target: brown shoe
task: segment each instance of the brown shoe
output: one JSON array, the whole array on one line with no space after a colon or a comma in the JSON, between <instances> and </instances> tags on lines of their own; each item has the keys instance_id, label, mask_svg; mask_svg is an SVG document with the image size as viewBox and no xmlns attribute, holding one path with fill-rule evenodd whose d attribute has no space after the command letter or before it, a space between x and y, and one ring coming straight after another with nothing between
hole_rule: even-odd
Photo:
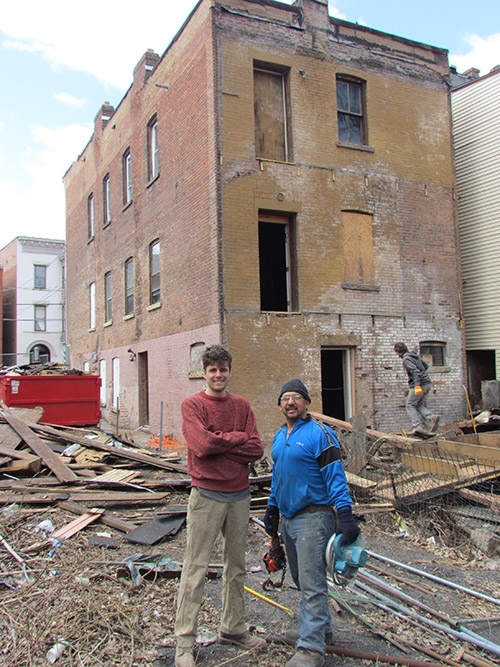
<instances>
[{"instance_id":1,"label":"brown shoe","mask_svg":"<svg viewBox=\"0 0 500 667\"><path fill-rule=\"evenodd\" d=\"M325 658L322 654L302 648L299 648L289 661L286 663L285 667L322 667L325 663Z\"/></svg>"},{"instance_id":2,"label":"brown shoe","mask_svg":"<svg viewBox=\"0 0 500 667\"><path fill-rule=\"evenodd\" d=\"M285 631L283 637L288 641L297 642L299 635L298 631L291 629ZM325 635L325 641L326 645L333 645L333 633L328 631Z\"/></svg>"},{"instance_id":3,"label":"brown shoe","mask_svg":"<svg viewBox=\"0 0 500 667\"><path fill-rule=\"evenodd\" d=\"M192 647L177 647L175 652L175 656L174 667L195 667L195 661Z\"/></svg>"},{"instance_id":4,"label":"brown shoe","mask_svg":"<svg viewBox=\"0 0 500 667\"><path fill-rule=\"evenodd\" d=\"M247 650L254 649L259 649L265 647L266 643L265 639L259 638L247 632L242 633L237 635L233 635L228 633L220 632L219 642L223 644L232 644Z\"/></svg>"}]
</instances>

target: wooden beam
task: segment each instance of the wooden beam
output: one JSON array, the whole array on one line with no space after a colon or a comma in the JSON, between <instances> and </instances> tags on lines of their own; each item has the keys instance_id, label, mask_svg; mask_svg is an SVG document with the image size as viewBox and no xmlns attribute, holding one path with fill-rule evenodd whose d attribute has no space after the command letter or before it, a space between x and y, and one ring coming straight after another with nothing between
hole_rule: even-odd
<instances>
[{"instance_id":1,"label":"wooden beam","mask_svg":"<svg viewBox=\"0 0 500 667\"><path fill-rule=\"evenodd\" d=\"M60 439L70 442L77 443L85 447L104 451L112 454L118 457L149 465L159 468L183 473L187 474L187 468L185 465L170 463L159 457L144 454L102 443L68 433L63 433L52 427L44 425L32 424L28 425L35 430L48 435L52 435Z\"/></svg>"},{"instance_id":2,"label":"wooden beam","mask_svg":"<svg viewBox=\"0 0 500 667\"><path fill-rule=\"evenodd\" d=\"M407 437L391 433L386 433L367 428L366 433L371 436L377 438L383 438L397 444L403 446L407 446L416 441L419 441L419 439ZM349 422L344 421L325 415L311 411L310 413L312 417L329 425L352 432L356 432L354 428Z\"/></svg>"},{"instance_id":3,"label":"wooden beam","mask_svg":"<svg viewBox=\"0 0 500 667\"><path fill-rule=\"evenodd\" d=\"M2 405L2 413L8 423L24 441L28 447L38 455L44 463L55 475L60 482L67 483L75 482L79 479L77 475L70 470L65 464L59 455L55 454L31 429L28 425L8 409Z\"/></svg>"},{"instance_id":4,"label":"wooden beam","mask_svg":"<svg viewBox=\"0 0 500 667\"><path fill-rule=\"evenodd\" d=\"M116 518L105 512L99 516L100 522L119 531L126 533L136 528L136 524ZM58 502L58 507L70 512L82 515L88 512L88 508L75 502L70 500Z\"/></svg>"}]
</instances>

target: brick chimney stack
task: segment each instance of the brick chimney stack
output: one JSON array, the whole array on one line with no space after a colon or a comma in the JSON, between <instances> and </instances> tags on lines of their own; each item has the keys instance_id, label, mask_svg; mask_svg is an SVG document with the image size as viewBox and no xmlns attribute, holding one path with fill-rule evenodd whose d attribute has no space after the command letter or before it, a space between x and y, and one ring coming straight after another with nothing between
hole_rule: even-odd
<instances>
[{"instance_id":1,"label":"brick chimney stack","mask_svg":"<svg viewBox=\"0 0 500 667\"><path fill-rule=\"evenodd\" d=\"M133 83L143 85L152 74L160 60L160 56L151 49L148 49L144 54L134 69L133 74Z\"/></svg>"},{"instance_id":2,"label":"brick chimney stack","mask_svg":"<svg viewBox=\"0 0 500 667\"><path fill-rule=\"evenodd\" d=\"M106 126L108 122L112 117L115 110L113 106L109 102L105 102L100 108L94 119L94 127L95 131L102 130Z\"/></svg>"}]
</instances>

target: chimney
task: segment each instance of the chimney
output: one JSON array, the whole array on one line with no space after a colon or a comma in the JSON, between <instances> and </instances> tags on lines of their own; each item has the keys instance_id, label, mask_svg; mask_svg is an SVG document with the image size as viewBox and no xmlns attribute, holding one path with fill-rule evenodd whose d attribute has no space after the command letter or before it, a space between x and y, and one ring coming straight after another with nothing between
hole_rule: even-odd
<instances>
[{"instance_id":1,"label":"chimney","mask_svg":"<svg viewBox=\"0 0 500 667\"><path fill-rule=\"evenodd\" d=\"M490 69L490 73L492 73L496 72L500 70L500 64L498 65L496 65Z\"/></svg>"},{"instance_id":2,"label":"chimney","mask_svg":"<svg viewBox=\"0 0 500 667\"><path fill-rule=\"evenodd\" d=\"M133 74L133 82L141 85L145 83L152 74L160 60L160 56L151 49L148 49L144 54L134 69Z\"/></svg>"},{"instance_id":3,"label":"chimney","mask_svg":"<svg viewBox=\"0 0 500 667\"><path fill-rule=\"evenodd\" d=\"M480 74L480 70L476 68L472 67L474 68L470 68L463 73L464 76L466 76L471 79L475 79L479 78Z\"/></svg>"},{"instance_id":4,"label":"chimney","mask_svg":"<svg viewBox=\"0 0 500 667\"><path fill-rule=\"evenodd\" d=\"M95 117L94 121L94 125L95 131L104 129L104 128L113 115L115 110L113 106L108 102L104 102Z\"/></svg>"}]
</instances>

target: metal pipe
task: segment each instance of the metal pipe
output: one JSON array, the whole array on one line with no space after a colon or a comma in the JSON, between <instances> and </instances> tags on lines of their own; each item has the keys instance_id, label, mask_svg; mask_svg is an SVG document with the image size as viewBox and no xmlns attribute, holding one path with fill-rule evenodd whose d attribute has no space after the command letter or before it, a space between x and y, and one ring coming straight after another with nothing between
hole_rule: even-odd
<instances>
[{"instance_id":1,"label":"metal pipe","mask_svg":"<svg viewBox=\"0 0 500 667\"><path fill-rule=\"evenodd\" d=\"M473 633L465 632L461 632L437 623L436 622L408 609L384 595L371 589L367 585L355 580L354 585L378 599L383 601L391 607L394 607L403 613L410 617L416 618L427 625L431 627L454 637L472 644L490 652L495 655L500 656L500 646Z\"/></svg>"},{"instance_id":2,"label":"metal pipe","mask_svg":"<svg viewBox=\"0 0 500 667\"><path fill-rule=\"evenodd\" d=\"M374 584L383 590L390 593L405 602L414 606L416 606L433 616L443 621L453 627L457 627L459 625L458 621L454 621L447 615L434 609L394 587L382 581L374 575L359 569L357 576Z\"/></svg>"},{"instance_id":3,"label":"metal pipe","mask_svg":"<svg viewBox=\"0 0 500 667\"><path fill-rule=\"evenodd\" d=\"M500 600L489 596L474 590L436 576L403 563L391 559L376 553L368 551L369 556L370 556L399 567L406 570L455 589L500 606Z\"/></svg>"}]
</instances>

